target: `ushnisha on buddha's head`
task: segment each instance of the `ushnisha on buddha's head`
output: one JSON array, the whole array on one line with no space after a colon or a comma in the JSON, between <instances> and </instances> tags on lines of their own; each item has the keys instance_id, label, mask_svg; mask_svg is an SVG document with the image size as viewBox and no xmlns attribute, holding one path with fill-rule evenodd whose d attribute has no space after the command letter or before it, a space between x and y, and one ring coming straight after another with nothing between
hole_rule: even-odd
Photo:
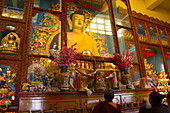
<instances>
[{"instance_id":1,"label":"ushnisha on buddha's head","mask_svg":"<svg viewBox=\"0 0 170 113\"><path fill-rule=\"evenodd\" d=\"M75 29L80 29L81 30L83 28L85 20L85 18L84 14L78 11L76 11L70 15L70 19L72 22L73 31Z\"/></svg>"}]
</instances>

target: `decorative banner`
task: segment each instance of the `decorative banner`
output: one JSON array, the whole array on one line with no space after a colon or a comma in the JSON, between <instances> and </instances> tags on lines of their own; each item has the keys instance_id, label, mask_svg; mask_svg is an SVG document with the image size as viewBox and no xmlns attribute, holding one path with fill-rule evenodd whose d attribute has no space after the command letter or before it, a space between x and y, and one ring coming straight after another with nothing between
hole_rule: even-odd
<instances>
[{"instance_id":1,"label":"decorative banner","mask_svg":"<svg viewBox=\"0 0 170 113\"><path fill-rule=\"evenodd\" d=\"M101 11L104 12L107 10L107 5L106 1L101 1L101 2L97 0L92 0L94 1L90 0L85 0L87 1L83 0L77 0L78 3L83 6L87 8L88 8ZM69 1L75 1L73 0L66 0Z\"/></svg>"},{"instance_id":2,"label":"decorative banner","mask_svg":"<svg viewBox=\"0 0 170 113\"><path fill-rule=\"evenodd\" d=\"M170 52L166 52L168 53L165 53L165 57L166 59L170 58Z\"/></svg>"},{"instance_id":3,"label":"decorative banner","mask_svg":"<svg viewBox=\"0 0 170 113\"><path fill-rule=\"evenodd\" d=\"M112 77L111 79L111 83L112 85L114 81L114 77Z\"/></svg>"},{"instance_id":4,"label":"decorative banner","mask_svg":"<svg viewBox=\"0 0 170 113\"><path fill-rule=\"evenodd\" d=\"M156 54L155 50L153 49L147 48L144 50L142 50L143 57L149 57Z\"/></svg>"},{"instance_id":5,"label":"decorative banner","mask_svg":"<svg viewBox=\"0 0 170 113\"><path fill-rule=\"evenodd\" d=\"M98 76L96 77L97 76L92 76L97 73L97 70L94 72L90 74L85 74L81 72L76 68L77 69L72 69L76 72L77 86L77 91L78 89L79 91L80 83L78 75L85 76L91 78L98 78ZM102 76L104 77L104 78L109 76L109 75L113 73L113 71L110 71L110 72ZM114 76L113 78L112 76L111 81L111 85L113 82Z\"/></svg>"},{"instance_id":6,"label":"decorative banner","mask_svg":"<svg viewBox=\"0 0 170 113\"><path fill-rule=\"evenodd\" d=\"M79 90L80 84L79 80L78 73L76 73L77 83L77 92Z\"/></svg>"},{"instance_id":7,"label":"decorative banner","mask_svg":"<svg viewBox=\"0 0 170 113\"><path fill-rule=\"evenodd\" d=\"M91 74L85 74L81 72L76 68L75 71L77 73L80 75L85 76L91 78L99 78L91 75L93 75L97 73L97 70ZM110 72L102 76L104 77L104 78L109 76L109 75L113 73L113 71L110 71Z\"/></svg>"}]
</instances>

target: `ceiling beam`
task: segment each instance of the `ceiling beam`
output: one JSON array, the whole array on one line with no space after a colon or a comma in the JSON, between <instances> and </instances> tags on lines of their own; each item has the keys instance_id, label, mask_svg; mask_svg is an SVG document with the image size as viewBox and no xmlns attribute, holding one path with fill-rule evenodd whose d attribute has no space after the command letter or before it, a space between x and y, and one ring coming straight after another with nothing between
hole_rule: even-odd
<instances>
[{"instance_id":1,"label":"ceiling beam","mask_svg":"<svg viewBox=\"0 0 170 113\"><path fill-rule=\"evenodd\" d=\"M144 0L145 2L146 8L150 10L152 10L166 0Z\"/></svg>"}]
</instances>

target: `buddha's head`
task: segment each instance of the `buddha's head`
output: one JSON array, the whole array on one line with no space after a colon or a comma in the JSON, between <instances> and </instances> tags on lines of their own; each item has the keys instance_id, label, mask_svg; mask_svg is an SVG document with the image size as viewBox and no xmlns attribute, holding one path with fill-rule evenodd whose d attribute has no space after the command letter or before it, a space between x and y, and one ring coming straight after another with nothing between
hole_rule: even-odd
<instances>
[{"instance_id":1,"label":"buddha's head","mask_svg":"<svg viewBox=\"0 0 170 113\"><path fill-rule=\"evenodd\" d=\"M74 30L74 28L78 29L82 29L83 28L85 19L84 14L78 11L75 11L74 13L70 15L70 19L72 22L72 26Z\"/></svg>"}]
</instances>

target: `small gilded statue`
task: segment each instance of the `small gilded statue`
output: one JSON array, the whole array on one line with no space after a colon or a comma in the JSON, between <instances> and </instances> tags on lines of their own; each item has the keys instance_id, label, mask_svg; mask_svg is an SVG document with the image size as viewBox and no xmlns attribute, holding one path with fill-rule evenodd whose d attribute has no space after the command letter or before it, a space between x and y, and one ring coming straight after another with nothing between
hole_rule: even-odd
<instances>
[{"instance_id":1,"label":"small gilded statue","mask_svg":"<svg viewBox=\"0 0 170 113\"><path fill-rule=\"evenodd\" d=\"M42 84L45 78L45 76L47 73L47 71L45 67L41 64L40 63L39 61L33 61L33 62L28 68L28 74L27 79L33 84Z\"/></svg>"},{"instance_id":2,"label":"small gilded statue","mask_svg":"<svg viewBox=\"0 0 170 113\"><path fill-rule=\"evenodd\" d=\"M3 73L4 77L3 75L3 82L4 80L6 84L7 83L14 84L16 79L16 75L13 73L12 75L10 68L7 68L5 73Z\"/></svg>"},{"instance_id":3,"label":"small gilded statue","mask_svg":"<svg viewBox=\"0 0 170 113\"><path fill-rule=\"evenodd\" d=\"M4 38L3 36L1 41L0 48L0 52L7 53L17 53L20 45L20 39L17 33L16 34L14 30L15 28L11 26L8 26L6 32L3 33Z\"/></svg>"},{"instance_id":4,"label":"small gilded statue","mask_svg":"<svg viewBox=\"0 0 170 113\"><path fill-rule=\"evenodd\" d=\"M0 87L0 93L1 97L0 98L4 98L8 99L12 97L11 96L15 94L15 88L16 74L15 73L11 73L13 72L9 69L11 68L7 66L6 70L5 68L1 69L3 68L0 68L0 72L2 72L2 74L0 74L0 79L1 77L0 81L0 85L1 89Z\"/></svg>"},{"instance_id":5,"label":"small gilded statue","mask_svg":"<svg viewBox=\"0 0 170 113\"><path fill-rule=\"evenodd\" d=\"M105 80L103 76L102 76L100 72L95 73L97 74L97 78L94 86L94 90L97 90L95 91L100 90L105 90L106 88Z\"/></svg>"}]
</instances>

